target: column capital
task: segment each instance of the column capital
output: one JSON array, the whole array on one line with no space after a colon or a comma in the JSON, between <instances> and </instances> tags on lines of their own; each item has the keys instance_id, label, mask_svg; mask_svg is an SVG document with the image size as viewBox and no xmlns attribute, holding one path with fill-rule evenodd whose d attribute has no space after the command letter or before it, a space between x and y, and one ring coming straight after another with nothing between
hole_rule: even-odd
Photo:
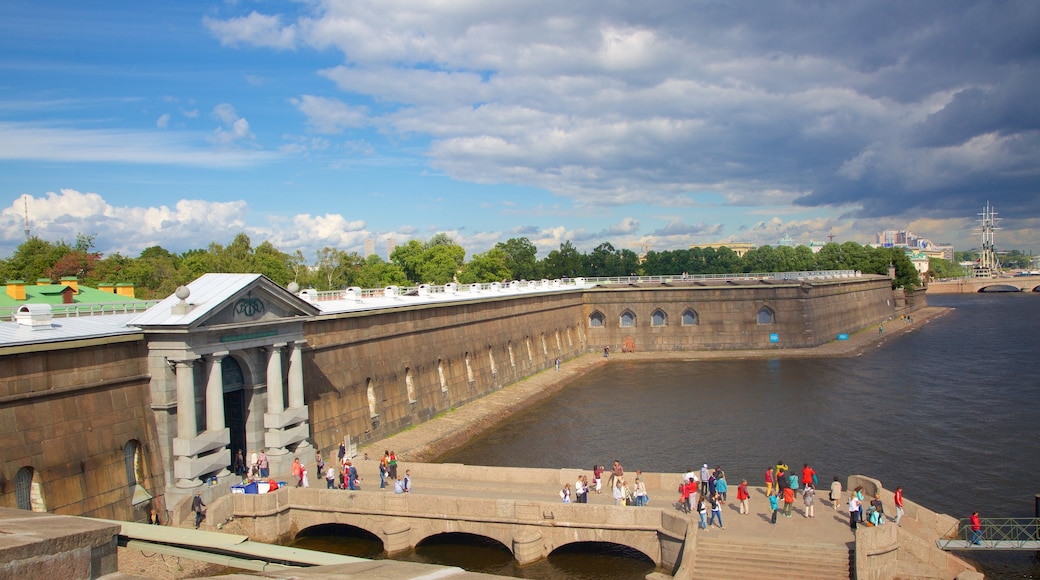
<instances>
[{"instance_id":1,"label":"column capital","mask_svg":"<svg viewBox=\"0 0 1040 580\"><path fill-rule=\"evenodd\" d=\"M299 348L304 348L308 343L309 342L305 339L300 339L292 341L294 347Z\"/></svg>"},{"instance_id":2,"label":"column capital","mask_svg":"<svg viewBox=\"0 0 1040 580\"><path fill-rule=\"evenodd\" d=\"M210 353L208 356L209 360L219 361L226 357L230 355L229 351L217 351L219 352Z\"/></svg>"},{"instance_id":3,"label":"column capital","mask_svg":"<svg viewBox=\"0 0 1040 580\"><path fill-rule=\"evenodd\" d=\"M270 352L278 352L285 348L289 344L285 342L275 343L268 345L262 347L263 350Z\"/></svg>"},{"instance_id":4,"label":"column capital","mask_svg":"<svg viewBox=\"0 0 1040 580\"><path fill-rule=\"evenodd\" d=\"M196 361L200 360L198 356L188 356L172 357L166 356L166 360L171 366L188 367L193 366Z\"/></svg>"}]
</instances>

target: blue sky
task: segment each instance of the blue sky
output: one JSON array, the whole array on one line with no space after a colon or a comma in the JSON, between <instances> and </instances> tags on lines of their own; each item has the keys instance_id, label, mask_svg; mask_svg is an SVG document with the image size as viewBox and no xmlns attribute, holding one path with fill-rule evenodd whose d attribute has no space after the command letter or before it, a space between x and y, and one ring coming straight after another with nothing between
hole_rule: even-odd
<instances>
[{"instance_id":1,"label":"blue sky","mask_svg":"<svg viewBox=\"0 0 1040 580\"><path fill-rule=\"evenodd\" d=\"M176 252L231 240L238 231L312 258L325 245L359 253L369 238L385 258L385 242L450 233L472 255L512 237L528 236L543 255L568 239L585 251L607 240L618 248L666 250L719 241L773 243L786 234L803 244L815 240L871 242L876 231L901 228L965 249L978 245L974 221L988 200L1002 218L997 247L1040 251L1040 3L1033 1L720 2L680 0L645 3L604 1L524 2L398 0L263 2L8 2L0 23L0 257L22 243L26 204L33 234L53 240L94 233L99 251L134 255L156 243Z\"/></svg>"}]
</instances>

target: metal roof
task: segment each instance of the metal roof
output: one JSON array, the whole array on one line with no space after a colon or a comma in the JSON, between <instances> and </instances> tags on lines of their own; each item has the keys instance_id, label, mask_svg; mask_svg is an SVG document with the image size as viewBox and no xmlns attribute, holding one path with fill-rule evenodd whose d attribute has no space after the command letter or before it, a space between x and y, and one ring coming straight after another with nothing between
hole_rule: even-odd
<instances>
[{"instance_id":1,"label":"metal roof","mask_svg":"<svg viewBox=\"0 0 1040 580\"><path fill-rule=\"evenodd\" d=\"M31 327L13 322L0 323L0 347L8 347L32 344L37 344L140 333L140 329L129 325L130 321L138 314L111 314L102 316L90 316L52 319L50 327Z\"/></svg>"},{"instance_id":2,"label":"metal roof","mask_svg":"<svg viewBox=\"0 0 1040 580\"><path fill-rule=\"evenodd\" d=\"M139 326L180 326L189 325L199 320L243 289L262 277L260 274L207 273L186 286L190 292L186 302L195 307L182 315L173 314L172 308L181 301L176 295L169 296L132 320L132 324Z\"/></svg>"}]
</instances>

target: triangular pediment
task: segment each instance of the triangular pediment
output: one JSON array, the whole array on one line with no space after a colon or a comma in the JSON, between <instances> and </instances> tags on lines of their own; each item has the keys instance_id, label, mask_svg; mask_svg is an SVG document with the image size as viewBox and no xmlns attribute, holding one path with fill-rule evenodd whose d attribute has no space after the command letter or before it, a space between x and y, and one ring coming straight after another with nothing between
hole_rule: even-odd
<instances>
[{"instance_id":1,"label":"triangular pediment","mask_svg":"<svg viewBox=\"0 0 1040 580\"><path fill-rule=\"evenodd\" d=\"M247 288L231 297L220 307L212 311L192 327L204 326L237 325L259 322L266 322L302 316L312 316L311 312L303 310L300 305L285 299L288 292L276 286L279 291L274 291L260 282Z\"/></svg>"},{"instance_id":2,"label":"triangular pediment","mask_svg":"<svg viewBox=\"0 0 1040 580\"><path fill-rule=\"evenodd\" d=\"M171 327L185 328L218 327L228 325L244 325L310 317L320 313L317 308L262 275L256 274L206 274L187 285L185 293L181 290L150 308L132 321L132 325L144 328Z\"/></svg>"}]
</instances>

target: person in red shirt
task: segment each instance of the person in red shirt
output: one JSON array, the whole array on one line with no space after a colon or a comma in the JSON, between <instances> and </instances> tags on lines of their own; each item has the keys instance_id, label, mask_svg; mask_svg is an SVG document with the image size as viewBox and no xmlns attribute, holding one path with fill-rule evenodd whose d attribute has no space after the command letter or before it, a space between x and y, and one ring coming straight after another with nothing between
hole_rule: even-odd
<instances>
[{"instance_id":1,"label":"person in red shirt","mask_svg":"<svg viewBox=\"0 0 1040 580\"><path fill-rule=\"evenodd\" d=\"M901 486L897 486L894 495L894 501L896 508L896 516L894 520L895 524L899 525L902 516L904 512L903 505L903 494Z\"/></svg>"},{"instance_id":2,"label":"person in red shirt","mask_svg":"<svg viewBox=\"0 0 1040 580\"><path fill-rule=\"evenodd\" d=\"M765 482L767 486L767 496L771 495L772 491L773 481L773 477L775 472L773 467L771 466L765 471Z\"/></svg>"},{"instance_id":3,"label":"person in red shirt","mask_svg":"<svg viewBox=\"0 0 1040 580\"><path fill-rule=\"evenodd\" d=\"M972 531L971 538L971 545L981 545L982 529L978 511L973 511L970 518L970 526Z\"/></svg>"},{"instance_id":4,"label":"person in red shirt","mask_svg":"<svg viewBox=\"0 0 1040 580\"><path fill-rule=\"evenodd\" d=\"M791 512L795 497L794 491L789 485L783 489L784 505L783 511L785 516L789 518L791 517Z\"/></svg>"},{"instance_id":5,"label":"person in red shirt","mask_svg":"<svg viewBox=\"0 0 1040 580\"><path fill-rule=\"evenodd\" d=\"M299 460L299 458L295 458L292 465L291 470L292 475L296 481L296 487L302 487L303 483L303 467Z\"/></svg>"},{"instance_id":6,"label":"person in red shirt","mask_svg":"<svg viewBox=\"0 0 1040 580\"><path fill-rule=\"evenodd\" d=\"M816 473L815 469L807 463L803 465L802 476L802 483L803 487L808 483L813 483L814 487L816 485L816 481L813 479Z\"/></svg>"},{"instance_id":7,"label":"person in red shirt","mask_svg":"<svg viewBox=\"0 0 1040 580\"><path fill-rule=\"evenodd\" d=\"M748 499L749 501L748 483L746 479L741 481L737 491L737 498L740 503L740 508L739 513L747 516L749 512Z\"/></svg>"}]
</instances>

